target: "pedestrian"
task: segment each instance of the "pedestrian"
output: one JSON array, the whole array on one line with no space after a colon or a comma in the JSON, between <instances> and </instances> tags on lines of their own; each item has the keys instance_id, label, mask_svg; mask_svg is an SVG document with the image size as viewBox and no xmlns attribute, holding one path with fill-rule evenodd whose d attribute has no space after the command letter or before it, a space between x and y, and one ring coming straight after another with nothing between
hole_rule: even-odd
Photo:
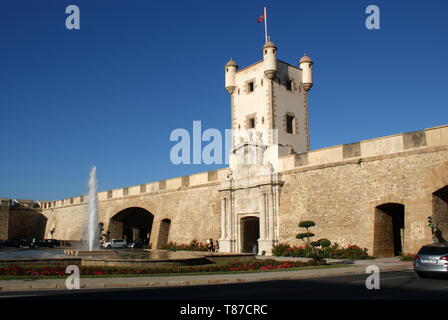
<instances>
[{"instance_id":1,"label":"pedestrian","mask_svg":"<svg viewBox=\"0 0 448 320\"><path fill-rule=\"evenodd\" d=\"M214 250L214 244L212 239L211 238L207 241L208 243L208 250L209 252L213 252Z\"/></svg>"},{"instance_id":2,"label":"pedestrian","mask_svg":"<svg viewBox=\"0 0 448 320\"><path fill-rule=\"evenodd\" d=\"M214 244L214 248L215 252L219 252L219 243L217 239Z\"/></svg>"}]
</instances>

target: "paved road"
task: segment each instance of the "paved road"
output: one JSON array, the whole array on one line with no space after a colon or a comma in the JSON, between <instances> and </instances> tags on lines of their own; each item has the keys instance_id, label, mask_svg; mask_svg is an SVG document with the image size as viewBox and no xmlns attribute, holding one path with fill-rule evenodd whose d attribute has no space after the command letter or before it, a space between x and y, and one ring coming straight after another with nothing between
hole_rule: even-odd
<instances>
[{"instance_id":1,"label":"paved road","mask_svg":"<svg viewBox=\"0 0 448 320\"><path fill-rule=\"evenodd\" d=\"M262 282L231 284L154 288L121 288L99 289L83 289L74 291L62 290L22 292L0 292L0 301L12 299L28 300L41 299L85 299L153 300L250 300L277 299L284 300L329 299L372 300L379 299L383 300L398 299L448 299L448 278L419 279L411 269L402 271L386 272L381 273L380 290L367 290L365 284L367 274L296 280L286 280Z\"/></svg>"}]
</instances>

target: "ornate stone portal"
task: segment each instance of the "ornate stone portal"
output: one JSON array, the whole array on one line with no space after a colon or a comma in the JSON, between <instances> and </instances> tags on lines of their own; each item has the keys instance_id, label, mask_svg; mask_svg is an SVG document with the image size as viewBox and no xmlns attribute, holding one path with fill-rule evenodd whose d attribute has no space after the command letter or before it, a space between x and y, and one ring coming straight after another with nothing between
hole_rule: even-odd
<instances>
[{"instance_id":1,"label":"ornate stone portal","mask_svg":"<svg viewBox=\"0 0 448 320\"><path fill-rule=\"evenodd\" d=\"M270 255L272 248L278 241L278 228L279 194L282 184L279 173L274 172L271 162L265 159L265 154L269 154L269 148L263 144L261 133L249 130L246 137L238 136L238 146L234 148L230 158L230 166L226 180L222 181L219 189L221 196L221 227L220 250L224 252L252 252L262 255ZM251 217L252 224L251 231L246 228L244 222ZM253 229L258 226L258 230Z\"/></svg>"}]
</instances>

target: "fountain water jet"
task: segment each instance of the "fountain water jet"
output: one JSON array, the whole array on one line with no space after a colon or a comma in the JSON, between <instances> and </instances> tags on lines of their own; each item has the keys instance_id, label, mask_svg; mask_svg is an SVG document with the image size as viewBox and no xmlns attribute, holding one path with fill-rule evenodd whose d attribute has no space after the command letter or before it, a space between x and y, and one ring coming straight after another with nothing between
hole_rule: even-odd
<instances>
[{"instance_id":1,"label":"fountain water jet","mask_svg":"<svg viewBox=\"0 0 448 320\"><path fill-rule=\"evenodd\" d=\"M88 201L88 205L86 215L86 234L88 242L88 247L89 251L99 250L99 233L98 210L97 187L96 168L97 167L93 166L90 172L88 184L89 188Z\"/></svg>"}]
</instances>

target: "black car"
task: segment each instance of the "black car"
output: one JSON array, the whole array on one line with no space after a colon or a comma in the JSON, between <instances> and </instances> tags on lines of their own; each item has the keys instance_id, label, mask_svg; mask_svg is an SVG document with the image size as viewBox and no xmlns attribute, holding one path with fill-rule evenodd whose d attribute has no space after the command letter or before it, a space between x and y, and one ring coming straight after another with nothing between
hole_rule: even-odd
<instances>
[{"instance_id":1,"label":"black car","mask_svg":"<svg viewBox=\"0 0 448 320\"><path fill-rule=\"evenodd\" d=\"M140 240L139 240L132 242L128 242L127 245L128 248L135 249L139 249L143 248L145 244L144 241Z\"/></svg>"},{"instance_id":2,"label":"black car","mask_svg":"<svg viewBox=\"0 0 448 320\"><path fill-rule=\"evenodd\" d=\"M45 240L40 240L34 241L31 243L31 247L35 248L44 247L53 248L61 245L59 240L51 239L43 239Z\"/></svg>"},{"instance_id":3,"label":"black car","mask_svg":"<svg viewBox=\"0 0 448 320\"><path fill-rule=\"evenodd\" d=\"M22 239L9 239L0 243L0 246L3 247L12 247L19 248L28 247L30 246L30 242L27 241Z\"/></svg>"},{"instance_id":4,"label":"black car","mask_svg":"<svg viewBox=\"0 0 448 320\"><path fill-rule=\"evenodd\" d=\"M51 244L55 247L57 247L61 246L61 244L59 240L53 239L46 239L45 241Z\"/></svg>"}]
</instances>

